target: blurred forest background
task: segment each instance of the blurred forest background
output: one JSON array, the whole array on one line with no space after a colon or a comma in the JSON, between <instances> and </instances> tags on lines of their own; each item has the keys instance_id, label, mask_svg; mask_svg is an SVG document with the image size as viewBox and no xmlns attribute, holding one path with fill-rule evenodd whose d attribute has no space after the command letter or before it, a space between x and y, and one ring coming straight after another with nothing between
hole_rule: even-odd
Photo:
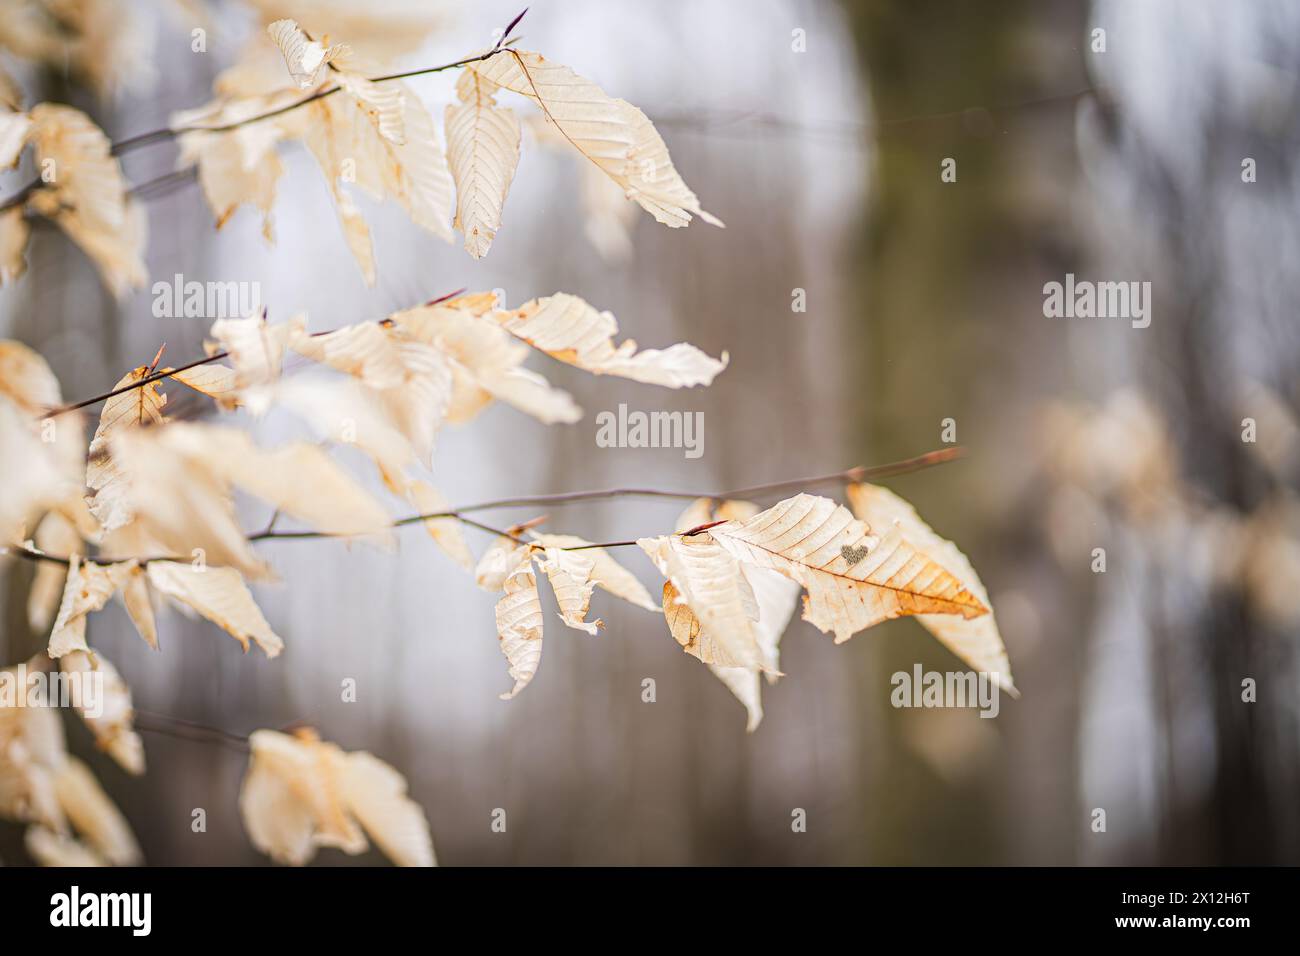
<instances>
[{"instance_id":1,"label":"blurred forest background","mask_svg":"<svg viewBox=\"0 0 1300 956\"><path fill-rule=\"evenodd\" d=\"M493 601L413 528L396 556L330 542L265 544L285 584L257 597L288 649L277 661L246 655L211 625L165 615L162 653L149 651L115 603L93 619L89 633L132 684L137 710L240 733L305 721L348 749L369 749L407 774L445 864L1300 864L1300 438L1300 275L1286 267L1300 244L1300 5L1280 2L905 2L540 0L521 25L522 41L642 107L665 135L679 171L728 229L666 230L637 212L629 251L586 235L575 163L528 140L499 239L482 262L417 230L395 207L365 207L375 232L380 281L367 290L342 240L321 174L305 151L291 151L275 211L276 245L264 244L257 215L244 209L218 233L196 187L181 184L149 199L149 280L257 281L275 319L305 309L318 329L374 317L459 288L504 290L509 305L564 289L618 315L624 332L648 347L686 339L732 362L711 389L671 392L549 365L546 373L588 411L578 425L544 427L503 405L440 437L434 479L451 502L628 484L711 490L903 458L940 446L940 421L953 417L968 460L887 482L971 556L991 594L1022 696L985 721L973 710L894 710L888 703L893 671L959 665L913 621L894 621L840 646L797 620L782 641L782 681L764 691L765 721L752 736L727 688L671 641L662 619L597 594L598 638L550 628L538 679L513 702L493 625ZM444 62L489 46L522 2L139 2L105 26L99 90L55 64L12 63L31 95L84 107L116 139L165 125L171 112L203 103L265 10L353 40L356 20L396 23L419 40L393 69ZM153 317L148 288L118 303L66 237L47 228L36 235L27 277L0 293L0 331L43 352L72 400L102 391L165 343L172 363L200 354L208 321ZM148 774L128 779L69 721L69 736L127 814L151 864L262 864L238 822L237 795L247 758L235 745L147 733ZM598 449L594 415L622 404L704 412L705 456L689 462L678 449ZM1152 282L1153 324L1044 318L1042 286L1065 277ZM614 541L671 529L679 505L626 499L550 510L550 529ZM3 663L29 658L45 641L24 623L30 565L3 566ZM168 144L124 158L135 183L170 172L176 151ZM413 81L439 116L454 76ZM0 857L23 861L20 826L0 824ZM208 54L189 50L197 10L207 12ZM639 552L620 555L648 584L658 580ZM291 424L274 418L257 426L263 440L285 436ZM378 864L325 850L318 864ZM1257 419L1259 442L1241 442L1242 418ZM190 832L194 807L207 809L208 833ZM359 701L341 702L340 681L356 678ZM943 158L957 159L957 182L940 182ZM792 809L807 810L807 833L791 832ZM657 703L641 702L644 677L657 680ZM1242 158L1257 160L1257 182L1242 182ZM508 811L507 832L489 829L494 808ZM1107 549L1107 573L1090 571L1096 547ZM1107 832L1092 832L1093 808L1106 809ZM1241 701L1245 678L1257 681L1257 703ZM791 311L793 290L806 290L807 312ZM1106 52L1092 52L1094 28L1106 30ZM496 525L535 514L493 513ZM4 18L31 2L4 0Z\"/></svg>"}]
</instances>

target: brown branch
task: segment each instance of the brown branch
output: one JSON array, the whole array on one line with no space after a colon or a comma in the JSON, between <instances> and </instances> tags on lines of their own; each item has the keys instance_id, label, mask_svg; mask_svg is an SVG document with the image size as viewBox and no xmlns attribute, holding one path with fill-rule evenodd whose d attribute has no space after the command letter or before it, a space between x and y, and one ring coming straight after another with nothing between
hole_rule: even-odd
<instances>
[{"instance_id":1,"label":"brown branch","mask_svg":"<svg viewBox=\"0 0 1300 956\"><path fill-rule=\"evenodd\" d=\"M672 491L644 488L619 488L500 499L470 504L446 511L413 515L395 520L391 526L395 529L436 519L453 519L465 525L495 536L528 543L521 533L528 523L503 530L467 517L472 512L500 508L565 504L574 502L635 496L688 500L698 499L723 500L756 496L788 490L795 490L833 483L852 483L913 472L964 457L966 451L960 446L952 446L903 460L870 467L860 466L825 475L786 480L719 492ZM307 540L356 537L311 530L276 531L271 522L266 529L246 536L249 542L272 540ZM27 560L52 562L68 566L68 557L48 554L24 545L16 545L0 550ZM564 547L559 550L575 550L636 546L635 539ZM158 556L139 559L140 563L189 560L172 556Z\"/></svg>"}]
</instances>

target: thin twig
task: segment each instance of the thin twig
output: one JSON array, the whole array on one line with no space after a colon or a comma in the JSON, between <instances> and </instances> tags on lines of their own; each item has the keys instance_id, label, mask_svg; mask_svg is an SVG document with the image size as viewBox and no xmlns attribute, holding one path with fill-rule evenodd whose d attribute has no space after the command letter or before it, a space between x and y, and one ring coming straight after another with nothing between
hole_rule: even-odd
<instances>
[{"instance_id":1,"label":"thin twig","mask_svg":"<svg viewBox=\"0 0 1300 956\"><path fill-rule=\"evenodd\" d=\"M795 490L833 483L853 483L912 472L961 458L966 453L961 446L952 446L900 461L867 467L860 466L825 475L780 481L720 492L671 491L643 488L618 488L503 499L476 503L445 511L408 516L392 522L394 529L438 519L451 519L494 536L527 543L520 533L529 523L504 530L467 517L471 512L500 508L562 504L584 501L634 496L658 497L681 500L702 498L717 501L756 496L788 490ZM271 523L266 529L246 536L249 542L272 540L312 540L328 538L348 539L356 536L309 530L277 531ZM0 551L31 561L45 561L67 566L70 560L66 556L53 555L22 545L13 545ZM578 550L636 546L635 540L565 546L559 550ZM170 556L158 556L138 559L141 565L156 561L181 561L186 559Z\"/></svg>"},{"instance_id":2,"label":"thin twig","mask_svg":"<svg viewBox=\"0 0 1300 956\"><path fill-rule=\"evenodd\" d=\"M174 377L178 373L218 361L229 356L228 352L220 351L176 367L149 374L138 380L97 395L72 403L48 409L37 417L41 419L53 418L65 413L81 409L162 380ZM466 290L462 288L427 301L424 306L432 306L463 294ZM324 330L308 334L312 337L322 336L338 330Z\"/></svg>"}]
</instances>

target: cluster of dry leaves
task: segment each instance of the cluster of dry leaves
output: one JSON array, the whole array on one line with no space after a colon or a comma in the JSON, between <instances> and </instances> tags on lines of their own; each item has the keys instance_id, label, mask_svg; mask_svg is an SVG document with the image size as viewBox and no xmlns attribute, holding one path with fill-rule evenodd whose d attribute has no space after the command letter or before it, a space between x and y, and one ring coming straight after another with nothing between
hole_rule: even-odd
<instances>
[{"instance_id":1,"label":"cluster of dry leaves","mask_svg":"<svg viewBox=\"0 0 1300 956\"><path fill-rule=\"evenodd\" d=\"M589 233L599 248L615 256L626 250L626 216L610 212L610 191L636 203L669 227L686 226L695 215L718 226L677 172L662 137L642 111L542 55L503 45L458 62L457 102L445 107L445 149L431 114L408 84L399 79L373 81L373 60L344 43L311 37L293 19L276 19L265 30L281 62L270 61L266 42L251 42L240 61L217 77L213 102L173 115L170 129L179 139L181 168L193 167L219 228L243 204L261 211L266 239L272 239L271 212L284 166L277 151L281 144L301 141L314 156L326 177L346 242L368 285L376 282L376 262L370 230L349 187L372 199L397 201L417 226L451 242L459 229L466 250L477 259L485 255L501 227L504 205L520 158L521 118L498 96L518 96L538 108L537 142L572 150L603 186L583 181ZM56 222L93 260L116 295L145 283L146 218L137 200L132 199L110 141L88 116L72 107L43 103L23 112L20 87L0 70L0 170L14 168L30 143L41 180L0 214L0 282L23 275L30 217L41 216Z\"/></svg>"},{"instance_id":2,"label":"cluster of dry leaves","mask_svg":"<svg viewBox=\"0 0 1300 956\"><path fill-rule=\"evenodd\" d=\"M617 321L575 296L560 293L507 310L490 294L462 295L330 331L309 331L305 316L271 324L264 314L217 321L210 329L209 360L174 369L149 363L128 371L105 402L90 440L42 356L16 342L0 342L0 458L23 465L0 471L0 543L37 563L27 611L33 628L49 634L47 650L27 665L103 679L103 712L77 706L100 747L130 774L145 771L128 684L87 639L87 619L118 594L144 642L160 648L159 610L169 605L209 620L241 643L275 658L286 646L259 609L247 583L275 577L236 518L235 492L258 498L311 533L388 543L395 531L391 511L330 456L330 445L351 445L371 459L388 493L415 509L436 545L498 598L497 635L517 694L537 674L544 632L536 569L548 580L565 625L594 635L603 622L587 618L595 587L665 617L669 633L686 652L708 665L746 707L751 731L761 720L760 681L779 678L779 644L802 591L805 619L840 642L884 620L912 614L963 661L1013 689L1007 658L983 587L966 558L888 490L862 483L848 488L852 511L830 499L801 493L764 510L749 502L699 500L686 509L673 533L636 542L664 578L660 602L603 548L573 536L516 527L474 559L459 519L427 477L439 429L468 420L497 400L548 423L574 421L582 414L572 398L523 365L532 350L589 372L673 388L708 385L727 364L686 343L646 350L617 339ZM193 163L219 224L243 203L269 214L281 168L275 147L300 138L326 171L348 242L369 281L375 277L370 234L344 185L398 201L418 225L448 238L453 221L472 256L484 255L497 233L519 152L520 120L497 97L519 95L539 106L546 127L619 192L671 227L708 215L674 169L662 140L642 112L541 56L502 46L465 63L446 120L446 155L428 112L404 83L372 81L364 59L326 34L310 36L292 20L267 18L280 79L267 80L260 46L218 79L215 102L176 119L184 163ZM239 807L252 843L278 861L302 865L322 846L361 853L372 841L398 864L433 864L429 825L398 771L367 753L347 753L307 731L254 733ZM57 171L0 217L0 272L21 275L29 214L50 217L96 261L113 289L143 282L143 221L102 132L77 110L45 103L24 113L15 86L0 88L0 166L13 166L27 143ZM141 857L129 827L85 765L67 753L58 716L48 707L0 708L0 815L29 824L28 849L44 863L133 863ZM232 425L170 420L166 381L205 394L224 412L258 416L287 408L323 440L266 448ZM289 357L300 359L309 374L282 375ZM246 120L301 101L306 104L255 123Z\"/></svg>"}]
</instances>

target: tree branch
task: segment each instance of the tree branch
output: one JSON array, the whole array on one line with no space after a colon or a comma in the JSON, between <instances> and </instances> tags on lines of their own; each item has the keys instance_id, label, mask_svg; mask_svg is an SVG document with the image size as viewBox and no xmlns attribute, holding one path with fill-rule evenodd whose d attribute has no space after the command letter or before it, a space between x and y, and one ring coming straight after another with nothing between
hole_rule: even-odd
<instances>
[{"instance_id":1,"label":"tree branch","mask_svg":"<svg viewBox=\"0 0 1300 956\"><path fill-rule=\"evenodd\" d=\"M795 490L833 483L852 483L917 471L965 457L963 446L953 446L899 461L873 466L860 466L825 475L786 480L719 492L673 491L645 488L618 488L499 499L475 503L440 512L412 515L393 521L392 528L396 529L437 519L454 519L465 525L495 536L528 543L517 530L497 528L468 517L469 513L490 509L562 504L633 496L688 500L698 499L723 500L756 496L788 490ZM265 530L250 534L245 538L250 542L281 540L347 539L358 535L343 535L311 530L279 531L269 524ZM31 561L45 561L68 566L69 557L49 554L21 544L0 549L0 554L10 554ZM564 547L559 550L577 550L636 546L635 539ZM188 561L184 557L156 556L136 559L142 564L158 561ZM116 561L132 560L117 557Z\"/></svg>"}]
</instances>

